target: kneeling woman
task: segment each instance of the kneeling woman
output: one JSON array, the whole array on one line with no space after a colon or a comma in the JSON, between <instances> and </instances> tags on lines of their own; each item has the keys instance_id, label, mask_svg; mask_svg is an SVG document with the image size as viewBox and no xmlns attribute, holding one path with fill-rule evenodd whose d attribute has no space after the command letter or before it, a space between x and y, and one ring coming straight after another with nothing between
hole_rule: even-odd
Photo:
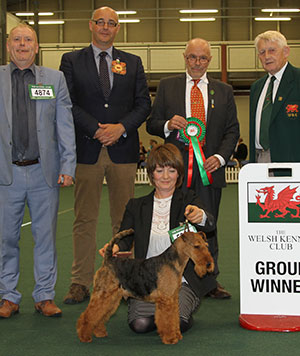
<instances>
[{"instance_id":1,"label":"kneeling woman","mask_svg":"<svg viewBox=\"0 0 300 356\"><path fill-rule=\"evenodd\" d=\"M134 252L135 258L142 259L159 255L171 245L168 231L179 226L186 219L199 230L209 232L215 229L214 219L208 212L204 210L200 199L191 190L184 194L179 188L183 182L184 168L181 153L173 144L157 145L151 152L147 161L147 173L152 184L155 188L149 195L139 198L132 199L128 202L121 226L120 231L130 228L134 228L134 234L124 238L114 247L113 252L130 250L134 243ZM216 287L215 277L208 275L200 279L194 271L194 263L190 260L185 269L179 296L180 328L183 333L192 326L192 315L199 305L202 297ZM128 320L130 328L137 333L143 333L151 331L156 328L154 320L155 304L142 301L132 298L128 298ZM103 256L107 245L107 244L99 251Z\"/></svg>"}]
</instances>

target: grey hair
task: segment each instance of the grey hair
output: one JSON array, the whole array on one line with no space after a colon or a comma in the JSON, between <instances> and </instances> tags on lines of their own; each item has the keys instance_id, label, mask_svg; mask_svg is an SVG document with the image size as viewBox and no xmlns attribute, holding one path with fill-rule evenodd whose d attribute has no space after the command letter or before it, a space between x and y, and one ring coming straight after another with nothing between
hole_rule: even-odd
<instances>
[{"instance_id":1,"label":"grey hair","mask_svg":"<svg viewBox=\"0 0 300 356\"><path fill-rule=\"evenodd\" d=\"M284 35L277 31L272 31L270 30L260 34L255 38L254 43L257 49L258 49L258 44L260 40L268 41L272 42L276 42L281 48L288 46L287 41Z\"/></svg>"},{"instance_id":2,"label":"grey hair","mask_svg":"<svg viewBox=\"0 0 300 356\"><path fill-rule=\"evenodd\" d=\"M25 28L31 30L35 39L36 42L38 42L37 34L36 33L35 29L31 26L24 22L21 22L18 24L10 30L8 37L8 40L11 40L13 31L18 28Z\"/></svg>"}]
</instances>

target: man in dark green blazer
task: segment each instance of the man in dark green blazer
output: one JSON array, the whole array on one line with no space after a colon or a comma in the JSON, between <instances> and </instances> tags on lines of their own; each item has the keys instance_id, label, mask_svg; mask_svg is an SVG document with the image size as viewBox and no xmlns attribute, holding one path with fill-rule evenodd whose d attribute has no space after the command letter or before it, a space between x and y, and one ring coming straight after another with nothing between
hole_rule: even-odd
<instances>
[{"instance_id":1,"label":"man in dark green blazer","mask_svg":"<svg viewBox=\"0 0 300 356\"><path fill-rule=\"evenodd\" d=\"M275 31L268 31L256 36L255 43L259 58L263 67L267 72L265 76L257 81L251 86L250 99L250 162L300 162L300 157L299 139L300 125L300 69L293 66L288 62L288 57L290 50L285 37L279 32ZM269 145L265 148L261 145L260 136L260 125L262 108L267 89L271 76L275 76L272 97L273 101L268 133L268 138Z\"/></svg>"}]
</instances>

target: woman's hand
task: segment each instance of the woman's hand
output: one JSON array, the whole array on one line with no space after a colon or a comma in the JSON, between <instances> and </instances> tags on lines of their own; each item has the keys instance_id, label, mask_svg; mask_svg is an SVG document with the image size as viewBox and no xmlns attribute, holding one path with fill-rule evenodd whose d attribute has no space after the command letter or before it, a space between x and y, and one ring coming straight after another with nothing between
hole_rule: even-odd
<instances>
[{"instance_id":1,"label":"woman's hand","mask_svg":"<svg viewBox=\"0 0 300 356\"><path fill-rule=\"evenodd\" d=\"M185 211L184 215L191 223L195 224L199 224L202 222L203 218L203 210L196 206L192 205L187 205Z\"/></svg>"},{"instance_id":2,"label":"woman's hand","mask_svg":"<svg viewBox=\"0 0 300 356\"><path fill-rule=\"evenodd\" d=\"M109 244L110 243L106 243L99 251L99 253L103 258L105 254L105 252L106 250ZM119 253L119 246L116 244L114 244L112 251L113 253L113 257L118 251Z\"/></svg>"}]
</instances>

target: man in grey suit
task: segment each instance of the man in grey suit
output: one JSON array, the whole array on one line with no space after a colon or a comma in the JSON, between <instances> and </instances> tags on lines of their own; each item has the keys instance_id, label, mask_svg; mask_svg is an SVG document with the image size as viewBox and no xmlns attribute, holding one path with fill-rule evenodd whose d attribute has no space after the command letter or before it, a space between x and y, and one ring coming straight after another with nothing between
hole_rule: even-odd
<instances>
[{"instance_id":1,"label":"man in grey suit","mask_svg":"<svg viewBox=\"0 0 300 356\"><path fill-rule=\"evenodd\" d=\"M34 62L38 47L36 32L28 25L20 24L11 30L7 43L7 49L10 55L11 63L0 67L0 162L1 166L0 177L0 294L2 298L0 305L0 318L7 318L19 312L19 305L21 301L21 294L17 289L19 274L19 245L20 233L26 202L30 212L32 233L35 241L34 254L34 268L35 286L32 294L36 311L45 316L61 316L61 310L54 304L55 288L57 273L55 241L57 217L59 201L59 187L71 186L75 172L76 160L74 127L71 109L71 102L63 73L47 68L36 66Z\"/></svg>"},{"instance_id":2,"label":"man in grey suit","mask_svg":"<svg viewBox=\"0 0 300 356\"><path fill-rule=\"evenodd\" d=\"M180 150L183 156L185 164L185 180L183 184L183 190L187 190L188 170L188 164L189 158L188 145L182 142L182 138L178 135L178 130L187 128L188 122L186 118L192 117L192 92L192 88L200 89L203 99L205 115L204 119L206 127L205 142L202 148L206 159L203 165L204 170L212 175L213 183L207 186L203 184L195 157L193 161L193 168L189 187L197 193L205 204L208 211L212 213L217 221L222 189L225 185L225 166L233 152L239 137L239 126L232 88L228 85L209 77L206 72L212 57L209 43L205 39L195 38L188 42L184 54L187 73L161 80L150 117L147 123L147 131L151 134L160 136L167 142L175 144ZM216 230L209 238L210 249L215 261L215 275L217 276L219 272L217 261L218 257L218 248ZM231 297L229 293L217 283L216 288L208 295L214 298L222 299Z\"/></svg>"}]
</instances>

